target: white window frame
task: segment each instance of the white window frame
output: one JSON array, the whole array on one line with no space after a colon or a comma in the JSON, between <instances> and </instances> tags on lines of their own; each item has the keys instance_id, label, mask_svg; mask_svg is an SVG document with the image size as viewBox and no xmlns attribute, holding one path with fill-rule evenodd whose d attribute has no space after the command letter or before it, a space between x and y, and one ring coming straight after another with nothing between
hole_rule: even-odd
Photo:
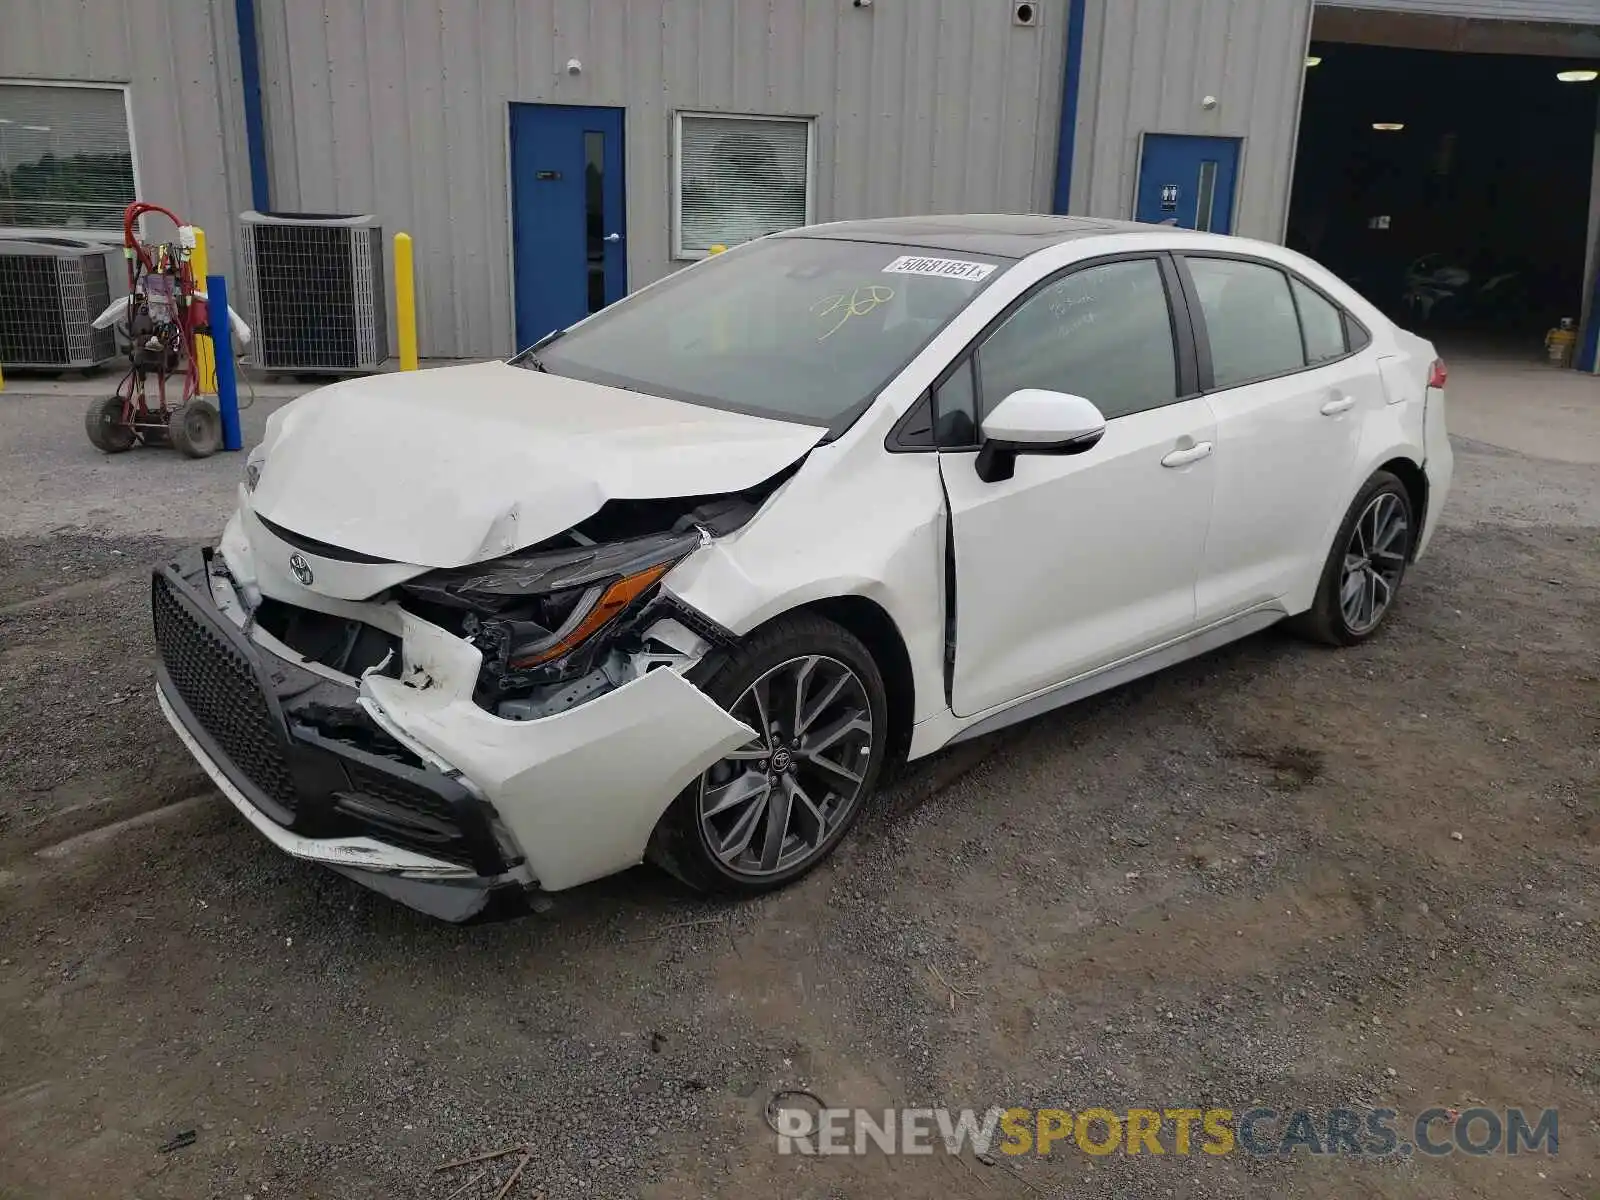
<instances>
[{"instance_id":1,"label":"white window frame","mask_svg":"<svg viewBox=\"0 0 1600 1200\"><path fill-rule=\"evenodd\" d=\"M140 164L133 117L131 85L125 82L53 79L0 76L0 86L13 85L120 91L122 95L124 116L127 129L135 199L143 195L140 183ZM43 237L57 237L122 244L123 232L120 223L115 228L26 226L0 224L0 235L16 238Z\"/></svg>"},{"instance_id":2,"label":"white window frame","mask_svg":"<svg viewBox=\"0 0 1600 1200\"><path fill-rule=\"evenodd\" d=\"M768 113L734 113L700 109L692 110L674 111L672 128L671 207L671 258L676 261L696 261L710 256L708 251L685 248L682 243L682 141L684 118L709 118L723 120L744 120L804 124L806 131L805 183L805 205L803 226L815 223L816 115Z\"/></svg>"}]
</instances>

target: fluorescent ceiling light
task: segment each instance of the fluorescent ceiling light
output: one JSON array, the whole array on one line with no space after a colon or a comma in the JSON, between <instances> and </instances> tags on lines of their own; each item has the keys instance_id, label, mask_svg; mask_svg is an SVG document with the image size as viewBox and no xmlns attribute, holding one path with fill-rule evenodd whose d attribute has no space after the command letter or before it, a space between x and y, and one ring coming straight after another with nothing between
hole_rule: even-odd
<instances>
[{"instance_id":1,"label":"fluorescent ceiling light","mask_svg":"<svg viewBox=\"0 0 1600 1200\"><path fill-rule=\"evenodd\" d=\"M1312 55L1308 55L1305 59L1305 67L1309 68L1317 66L1323 61L1320 56Z\"/></svg>"},{"instance_id":2,"label":"fluorescent ceiling light","mask_svg":"<svg viewBox=\"0 0 1600 1200\"><path fill-rule=\"evenodd\" d=\"M1576 69L1574 70L1566 70L1558 72L1557 79L1562 82L1592 82L1600 77L1600 70L1590 69Z\"/></svg>"},{"instance_id":3,"label":"fluorescent ceiling light","mask_svg":"<svg viewBox=\"0 0 1600 1200\"><path fill-rule=\"evenodd\" d=\"M1377 122L1372 125L1373 130L1387 132L1397 132L1403 130L1405 127L1403 123L1389 122Z\"/></svg>"},{"instance_id":4,"label":"fluorescent ceiling light","mask_svg":"<svg viewBox=\"0 0 1600 1200\"><path fill-rule=\"evenodd\" d=\"M51 132L52 126L32 125L25 125L21 127L25 130L38 133Z\"/></svg>"}]
</instances>

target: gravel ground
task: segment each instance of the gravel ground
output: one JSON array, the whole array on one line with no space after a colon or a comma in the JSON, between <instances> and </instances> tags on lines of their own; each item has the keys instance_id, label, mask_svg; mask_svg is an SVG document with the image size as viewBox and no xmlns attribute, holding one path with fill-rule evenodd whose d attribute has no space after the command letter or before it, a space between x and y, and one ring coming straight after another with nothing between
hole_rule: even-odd
<instances>
[{"instance_id":1,"label":"gravel ground","mask_svg":"<svg viewBox=\"0 0 1600 1200\"><path fill-rule=\"evenodd\" d=\"M72 423L52 411L22 439L0 414L0 1122L0 1197L445 1197L467 1174L434 1175L436 1164L528 1140L534 1155L510 1200L577 1197L1384 1196L1595 1195L1600 1078L1600 763L1600 482L1595 471L1461 442L1449 520L1382 638L1353 652L1312 649L1275 631L932 761L879 803L831 863L785 893L732 907L698 901L646 868L558 897L541 917L466 931L430 923L339 878L276 854L203 784L152 703L144 564L170 546L152 528L194 537L215 529L237 476L238 459L189 464L138 456L96 461L58 444ZM1559 1106L1561 1155L1401 1161L1056 1155L985 1165L966 1158L780 1157L760 1115L774 1089L804 1086L838 1105L1269 1106ZM126 508L91 505L96 495L142 494ZM164 1155L158 1146L192 1128L195 1144Z\"/></svg>"}]
</instances>

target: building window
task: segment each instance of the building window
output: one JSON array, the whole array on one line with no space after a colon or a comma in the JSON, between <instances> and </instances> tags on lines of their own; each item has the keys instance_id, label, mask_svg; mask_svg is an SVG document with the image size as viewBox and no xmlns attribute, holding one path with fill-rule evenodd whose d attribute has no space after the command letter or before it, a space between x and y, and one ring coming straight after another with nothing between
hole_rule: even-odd
<instances>
[{"instance_id":1,"label":"building window","mask_svg":"<svg viewBox=\"0 0 1600 1200\"><path fill-rule=\"evenodd\" d=\"M120 235L123 212L136 196L125 88L118 86L60 86L32 83L0 83L0 227L69 230Z\"/></svg>"},{"instance_id":2,"label":"building window","mask_svg":"<svg viewBox=\"0 0 1600 1200\"><path fill-rule=\"evenodd\" d=\"M777 231L806 224L811 220L812 120L680 112L676 124L673 257L702 258L712 245L730 246Z\"/></svg>"}]
</instances>

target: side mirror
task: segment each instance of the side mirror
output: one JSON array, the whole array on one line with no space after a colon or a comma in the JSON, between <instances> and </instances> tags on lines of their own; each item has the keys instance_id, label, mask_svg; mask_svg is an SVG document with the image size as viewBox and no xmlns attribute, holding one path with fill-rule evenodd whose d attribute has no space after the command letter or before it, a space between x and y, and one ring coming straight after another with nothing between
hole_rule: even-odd
<instances>
[{"instance_id":1,"label":"side mirror","mask_svg":"<svg viewBox=\"0 0 1600 1200\"><path fill-rule=\"evenodd\" d=\"M1013 477L1017 454L1072 455L1089 450L1103 438L1106 419L1092 402L1081 396L1040 389L1020 389L1005 397L983 420L984 439L975 465L978 475L984 482L998 482Z\"/></svg>"}]
</instances>

